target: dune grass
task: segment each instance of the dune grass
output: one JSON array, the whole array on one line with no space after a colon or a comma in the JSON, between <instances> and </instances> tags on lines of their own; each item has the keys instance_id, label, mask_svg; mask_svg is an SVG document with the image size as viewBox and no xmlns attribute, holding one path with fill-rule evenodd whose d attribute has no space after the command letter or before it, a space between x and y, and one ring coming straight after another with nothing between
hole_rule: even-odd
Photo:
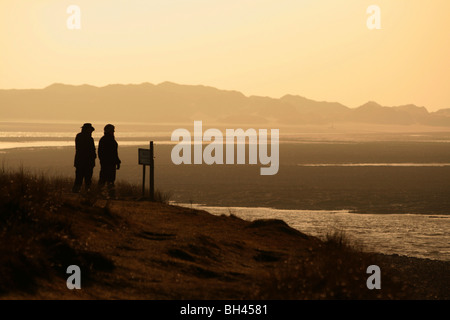
<instances>
[{"instance_id":1,"label":"dune grass","mask_svg":"<svg viewBox=\"0 0 450 320\"><path fill-rule=\"evenodd\" d=\"M64 179L48 179L42 175L27 173L22 169L15 172L8 172L3 166L0 172L0 277L0 292L18 289L23 290L32 290L36 277L47 274L42 262L46 259L48 252L44 253L43 249L47 243L51 248L50 243L56 244L58 243L65 244L64 239L71 234L71 224L66 221L64 217L57 214L62 202L62 191L68 182Z\"/></svg>"},{"instance_id":2,"label":"dune grass","mask_svg":"<svg viewBox=\"0 0 450 320\"><path fill-rule=\"evenodd\" d=\"M31 292L37 287L36 279L53 275L64 277L66 272L63 267L75 262L81 265L87 264L92 265L93 261L101 268L109 268L113 265L107 259L76 244L72 230L72 226L77 213L75 208L64 208L64 195L70 192L74 180L67 177L48 177L41 173L28 172L24 168L14 171L9 170L1 165L0 173L0 294L17 290ZM90 208L94 215L101 209L92 207L96 201L102 198L102 193L95 189L91 193L80 193L80 203ZM121 197L137 197L139 187L130 184L118 183L117 192ZM156 201L167 202L169 195L158 191ZM48 261L53 261L49 267Z\"/></svg>"},{"instance_id":3,"label":"dune grass","mask_svg":"<svg viewBox=\"0 0 450 320\"><path fill-rule=\"evenodd\" d=\"M116 188L119 198L133 199L135 200L139 199L140 200L149 200L149 192L146 188L144 198L142 195L142 186L128 182L123 180L119 180L116 184ZM168 191L163 191L155 188L154 195L154 201L167 204L169 203L172 197L172 192Z\"/></svg>"},{"instance_id":4,"label":"dune grass","mask_svg":"<svg viewBox=\"0 0 450 320\"><path fill-rule=\"evenodd\" d=\"M323 240L322 245L317 248L311 248L312 253L303 259L288 260L279 268L270 270L257 293L258 299L283 300L290 300L305 299L309 300L326 299L355 299L374 298L374 292L370 292L365 285L366 269L370 259L368 255L361 251L361 246L350 239L343 230L334 229L329 231Z\"/></svg>"}]
</instances>

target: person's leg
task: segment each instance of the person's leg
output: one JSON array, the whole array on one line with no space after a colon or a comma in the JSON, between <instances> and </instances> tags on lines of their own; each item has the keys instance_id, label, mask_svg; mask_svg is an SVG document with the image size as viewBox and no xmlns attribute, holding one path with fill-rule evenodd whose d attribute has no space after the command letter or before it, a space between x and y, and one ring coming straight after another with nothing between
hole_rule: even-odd
<instances>
[{"instance_id":1,"label":"person's leg","mask_svg":"<svg viewBox=\"0 0 450 320\"><path fill-rule=\"evenodd\" d=\"M82 169L77 167L75 173L75 179L74 184L72 190L72 192L77 193L79 192L83 181Z\"/></svg>"},{"instance_id":2,"label":"person's leg","mask_svg":"<svg viewBox=\"0 0 450 320\"><path fill-rule=\"evenodd\" d=\"M90 190L92 182L93 168L91 167L85 169L84 177L85 185L85 189L88 193Z\"/></svg>"},{"instance_id":3,"label":"person's leg","mask_svg":"<svg viewBox=\"0 0 450 320\"><path fill-rule=\"evenodd\" d=\"M112 166L109 166L107 171L106 178L108 186L108 191L109 197L114 198L115 198L116 195L115 190L115 184L116 172L116 168L113 164Z\"/></svg>"},{"instance_id":4,"label":"person's leg","mask_svg":"<svg viewBox=\"0 0 450 320\"><path fill-rule=\"evenodd\" d=\"M106 181L105 176L105 166L101 166L101 169L100 170L98 184L101 189L104 185Z\"/></svg>"},{"instance_id":5,"label":"person's leg","mask_svg":"<svg viewBox=\"0 0 450 320\"><path fill-rule=\"evenodd\" d=\"M115 191L115 187L114 182L108 182L108 194L110 198L115 198L116 194Z\"/></svg>"},{"instance_id":6,"label":"person's leg","mask_svg":"<svg viewBox=\"0 0 450 320\"><path fill-rule=\"evenodd\" d=\"M100 169L98 184L98 191L103 197L104 187L106 182L105 175L105 167L103 164Z\"/></svg>"}]
</instances>

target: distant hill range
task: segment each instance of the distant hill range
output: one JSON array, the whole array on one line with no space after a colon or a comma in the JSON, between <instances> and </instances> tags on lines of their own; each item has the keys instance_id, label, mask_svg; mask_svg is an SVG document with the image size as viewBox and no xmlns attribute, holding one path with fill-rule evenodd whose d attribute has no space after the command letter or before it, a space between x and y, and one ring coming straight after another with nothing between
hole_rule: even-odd
<instances>
[{"instance_id":1,"label":"distant hill range","mask_svg":"<svg viewBox=\"0 0 450 320\"><path fill-rule=\"evenodd\" d=\"M389 107L382 106L374 102L369 102L357 108L350 108L336 102L315 101L300 96L286 95L279 99L259 96L246 96L236 91L220 90L212 87L197 85L181 85L169 82L165 82L157 85L146 83L131 85L116 84L100 87L85 85L78 86L59 84L54 84L42 89L22 89L0 90L0 106L1 120L25 120L86 121L86 119L115 121L181 123L199 120L227 124L253 124L276 123L280 125L309 125L347 123L368 123L372 124L450 126L450 108L430 113L424 106L408 105Z\"/></svg>"}]
</instances>

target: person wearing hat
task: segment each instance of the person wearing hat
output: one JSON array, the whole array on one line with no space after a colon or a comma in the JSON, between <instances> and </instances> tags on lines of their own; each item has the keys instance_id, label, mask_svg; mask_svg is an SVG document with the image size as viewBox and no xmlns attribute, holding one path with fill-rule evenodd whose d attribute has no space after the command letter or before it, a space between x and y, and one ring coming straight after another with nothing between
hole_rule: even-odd
<instances>
[{"instance_id":1,"label":"person wearing hat","mask_svg":"<svg viewBox=\"0 0 450 320\"><path fill-rule=\"evenodd\" d=\"M99 179L99 186L101 190L107 183L109 197L115 198L115 187L114 187L116 176L116 170L120 169L121 160L119 159L118 152L118 144L116 141L114 136L115 128L112 124L107 124L104 128L104 136L100 139L99 143L98 152L101 167Z\"/></svg>"},{"instance_id":2,"label":"person wearing hat","mask_svg":"<svg viewBox=\"0 0 450 320\"><path fill-rule=\"evenodd\" d=\"M92 137L92 132L96 129L89 123L85 123L81 128L81 132L76 135L75 142L75 153L74 166L76 169L75 176L75 180L72 191L75 193L79 192L84 180L85 186L85 190L89 191L91 186L93 171L94 166L95 168L95 160L97 156L93 138Z\"/></svg>"}]
</instances>

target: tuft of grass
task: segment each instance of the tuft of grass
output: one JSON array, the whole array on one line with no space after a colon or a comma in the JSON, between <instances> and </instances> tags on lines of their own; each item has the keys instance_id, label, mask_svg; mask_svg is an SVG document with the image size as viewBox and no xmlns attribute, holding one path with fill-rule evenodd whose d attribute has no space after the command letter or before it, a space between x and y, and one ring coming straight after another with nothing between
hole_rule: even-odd
<instances>
[{"instance_id":1,"label":"tuft of grass","mask_svg":"<svg viewBox=\"0 0 450 320\"><path fill-rule=\"evenodd\" d=\"M274 300L285 299L315 300L320 299L367 299L392 298L392 296L402 294L400 290L394 293L387 289L376 291L368 290L366 283L367 276L366 272L367 266L372 264L371 255L360 250L362 246L350 239L343 230L336 229L327 233L318 249L310 248L309 252L303 259L284 261L281 267L269 271L255 288L255 296L251 299L270 299Z\"/></svg>"},{"instance_id":2,"label":"tuft of grass","mask_svg":"<svg viewBox=\"0 0 450 320\"><path fill-rule=\"evenodd\" d=\"M352 242L349 238L344 230L338 229L333 229L332 231L328 231L325 236L324 242L326 246L337 249L344 250L356 250L356 246L354 246Z\"/></svg>"},{"instance_id":3,"label":"tuft of grass","mask_svg":"<svg viewBox=\"0 0 450 320\"><path fill-rule=\"evenodd\" d=\"M142 187L136 184L131 183L127 181L121 180L119 180L116 184L116 191L118 196L122 198L134 198L136 199L141 197L142 195Z\"/></svg>"},{"instance_id":4,"label":"tuft of grass","mask_svg":"<svg viewBox=\"0 0 450 320\"><path fill-rule=\"evenodd\" d=\"M148 190L146 190L146 196L142 197L142 186L125 181L122 180L117 182L116 186L116 190L117 194L120 198L139 199L148 199ZM172 197L172 192L168 191L168 192L156 189L154 193L154 201L163 203L168 204Z\"/></svg>"},{"instance_id":5,"label":"tuft of grass","mask_svg":"<svg viewBox=\"0 0 450 320\"><path fill-rule=\"evenodd\" d=\"M172 197L173 193L169 191L167 192L159 190L155 190L154 199L154 201L166 204L170 204L169 203Z\"/></svg>"}]
</instances>

